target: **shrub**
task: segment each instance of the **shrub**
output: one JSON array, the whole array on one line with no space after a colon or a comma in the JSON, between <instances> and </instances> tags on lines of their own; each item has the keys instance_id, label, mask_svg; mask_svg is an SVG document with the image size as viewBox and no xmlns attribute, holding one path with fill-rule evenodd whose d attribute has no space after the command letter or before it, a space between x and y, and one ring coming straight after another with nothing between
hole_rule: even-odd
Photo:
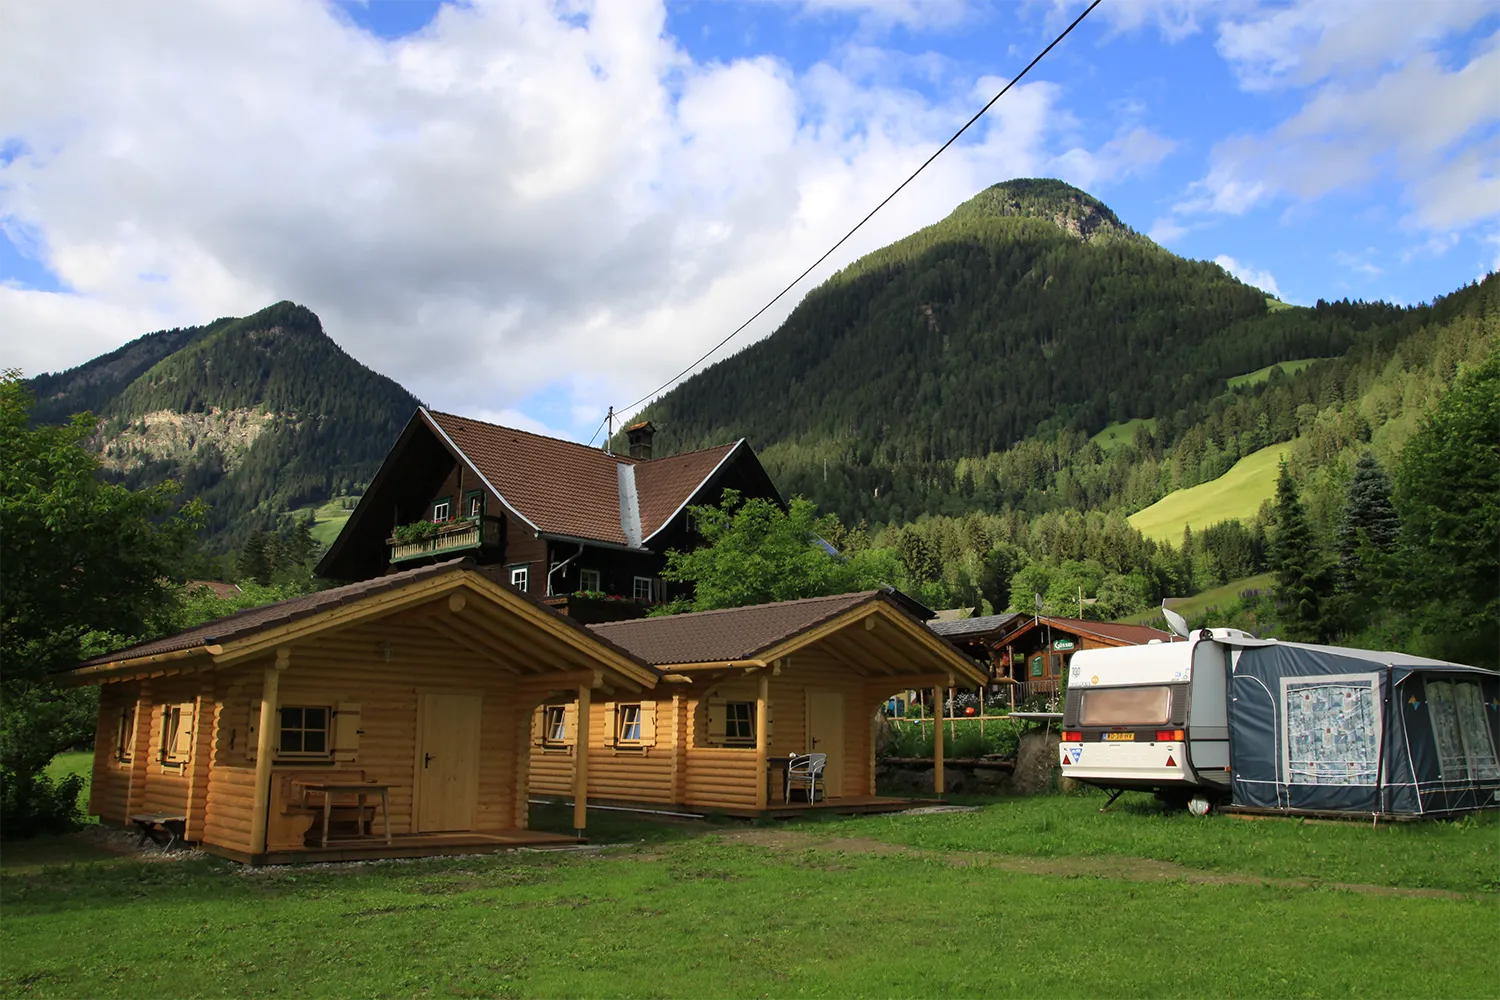
<instances>
[{"instance_id":1,"label":"shrub","mask_svg":"<svg viewBox=\"0 0 1500 1000\"><path fill-rule=\"evenodd\" d=\"M3 819L0 836L6 839L65 832L76 828L81 822L78 800L84 784L83 776L74 774L55 781L45 773L20 774L9 768L0 768L0 815Z\"/></svg>"}]
</instances>

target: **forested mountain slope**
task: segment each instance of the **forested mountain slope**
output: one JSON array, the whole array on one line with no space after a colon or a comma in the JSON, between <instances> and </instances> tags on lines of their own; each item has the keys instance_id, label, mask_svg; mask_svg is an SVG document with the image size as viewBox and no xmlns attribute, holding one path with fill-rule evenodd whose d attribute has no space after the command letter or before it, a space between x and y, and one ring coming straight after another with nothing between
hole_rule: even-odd
<instances>
[{"instance_id":1,"label":"forested mountain slope","mask_svg":"<svg viewBox=\"0 0 1500 1000\"><path fill-rule=\"evenodd\" d=\"M222 545L234 544L246 533L288 507L315 502L368 481L419 402L405 388L355 361L324 334L317 316L303 307L284 301L248 317L221 319L209 326L151 334L79 368L31 380L38 399L34 413L38 422L58 422L85 408L100 417L94 444L108 473L134 487L177 478L187 496L199 496L210 505L209 533Z\"/></svg>"},{"instance_id":2,"label":"forested mountain slope","mask_svg":"<svg viewBox=\"0 0 1500 1000\"><path fill-rule=\"evenodd\" d=\"M1022 180L994 186L959 207L948 218L855 263L809 294L774 335L699 373L654 403L643 413L659 426L659 445L675 451L739 436L748 436L785 493L804 493L847 520L883 522L1004 505L1012 483L983 481L958 467L1030 440L1054 440L1065 431L1087 436L1130 418L1197 415L1227 388L1227 379L1285 360L1342 355L1413 312L1384 304L1271 309L1264 293L1241 283L1214 263L1181 259L1128 228L1096 199L1057 180ZM1026 492L1046 486L1027 479Z\"/></svg>"}]
</instances>

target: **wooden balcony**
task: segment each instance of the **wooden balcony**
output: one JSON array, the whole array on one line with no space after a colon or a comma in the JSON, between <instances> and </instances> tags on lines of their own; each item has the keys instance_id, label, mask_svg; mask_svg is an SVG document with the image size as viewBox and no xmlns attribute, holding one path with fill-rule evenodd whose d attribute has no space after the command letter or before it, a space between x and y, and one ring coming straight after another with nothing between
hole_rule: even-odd
<instances>
[{"instance_id":1,"label":"wooden balcony","mask_svg":"<svg viewBox=\"0 0 1500 1000\"><path fill-rule=\"evenodd\" d=\"M401 542L394 538L386 539L391 548L390 560L393 564L469 551L499 544L501 522L494 518L475 518L458 520L438 527L437 533L433 537L412 542Z\"/></svg>"}]
</instances>

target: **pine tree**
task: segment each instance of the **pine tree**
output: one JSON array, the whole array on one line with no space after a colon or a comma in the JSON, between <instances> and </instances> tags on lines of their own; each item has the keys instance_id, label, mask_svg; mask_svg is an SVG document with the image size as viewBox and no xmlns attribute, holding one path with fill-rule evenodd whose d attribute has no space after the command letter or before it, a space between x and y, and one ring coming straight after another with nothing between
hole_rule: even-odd
<instances>
[{"instance_id":1,"label":"pine tree","mask_svg":"<svg viewBox=\"0 0 1500 1000\"><path fill-rule=\"evenodd\" d=\"M1365 541L1381 551L1390 551L1395 545L1399 532L1399 519L1393 503L1391 481L1372 453L1367 450L1359 458L1348 490L1337 533L1341 568L1346 575L1357 575L1359 567L1359 549Z\"/></svg>"},{"instance_id":2,"label":"pine tree","mask_svg":"<svg viewBox=\"0 0 1500 1000\"><path fill-rule=\"evenodd\" d=\"M269 585L272 571L272 567L268 557L266 535L258 528L248 539L239 556L238 569L241 578L251 580L263 586Z\"/></svg>"},{"instance_id":3,"label":"pine tree","mask_svg":"<svg viewBox=\"0 0 1500 1000\"><path fill-rule=\"evenodd\" d=\"M1317 642L1325 638L1323 606L1327 580L1326 563L1313 535L1288 466L1282 461L1277 484L1275 514L1276 531L1272 547L1272 561L1276 576L1275 593L1283 637L1295 641Z\"/></svg>"}]
</instances>

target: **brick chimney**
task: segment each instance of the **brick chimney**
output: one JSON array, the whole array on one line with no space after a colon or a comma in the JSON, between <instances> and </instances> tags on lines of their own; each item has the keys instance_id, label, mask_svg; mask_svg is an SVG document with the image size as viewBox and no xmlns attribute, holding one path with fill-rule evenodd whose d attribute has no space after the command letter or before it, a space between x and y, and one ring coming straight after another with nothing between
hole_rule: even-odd
<instances>
[{"instance_id":1,"label":"brick chimney","mask_svg":"<svg viewBox=\"0 0 1500 1000\"><path fill-rule=\"evenodd\" d=\"M650 460L653 456L653 444L655 429L654 425L649 421L642 421L625 428L628 444L629 457L640 460Z\"/></svg>"}]
</instances>

